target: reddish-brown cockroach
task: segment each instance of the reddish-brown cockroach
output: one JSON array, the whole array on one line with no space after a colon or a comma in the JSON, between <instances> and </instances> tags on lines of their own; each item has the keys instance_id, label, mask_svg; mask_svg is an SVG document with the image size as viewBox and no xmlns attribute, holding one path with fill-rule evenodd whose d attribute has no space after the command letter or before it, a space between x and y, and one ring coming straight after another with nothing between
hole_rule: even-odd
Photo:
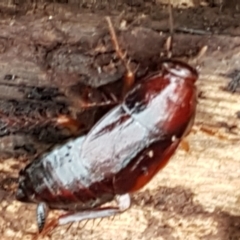
<instances>
[{"instance_id":1,"label":"reddish-brown cockroach","mask_svg":"<svg viewBox=\"0 0 240 240\"><path fill-rule=\"evenodd\" d=\"M124 97L122 101L101 119L91 130L88 134L71 141L64 145L55 149L41 158L34 161L20 172L19 183L17 194L17 199L21 201L38 203L37 213L39 230L43 229L46 217L46 209L62 209L69 212L48 224L45 229L77 221L111 216L122 212L130 207L130 199L129 194L138 190L148 183L156 173L166 165L183 138L190 132L194 120L197 102L197 96L195 84L198 77L196 70L184 63L172 60L165 60L160 65L160 70L147 77L134 86ZM118 203L118 207L99 208L102 204L112 201L115 197ZM115 45L116 51L120 50Z\"/></svg>"}]
</instances>

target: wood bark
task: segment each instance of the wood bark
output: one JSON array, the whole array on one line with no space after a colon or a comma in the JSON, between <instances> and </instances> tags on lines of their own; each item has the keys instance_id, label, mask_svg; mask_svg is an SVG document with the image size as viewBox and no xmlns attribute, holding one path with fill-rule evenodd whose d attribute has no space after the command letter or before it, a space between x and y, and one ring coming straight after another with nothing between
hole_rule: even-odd
<instances>
[{"instance_id":1,"label":"wood bark","mask_svg":"<svg viewBox=\"0 0 240 240\"><path fill-rule=\"evenodd\" d=\"M198 85L200 95L195 127L205 127L218 133L213 136L200 131L190 134L188 140L190 147L189 153L179 149L165 169L160 173L141 191L133 195L133 204L130 210L114 219L104 219L97 225L91 221L84 226L74 224L67 233L65 227L57 228L48 239L170 239L240 239L240 208L239 204L240 162L240 125L239 121L240 99L238 88L239 80L239 61L240 41L238 20L228 12L219 14L219 8L200 8L174 11L175 32L172 57L182 59L197 67L200 73ZM105 18L106 11L95 13L84 10L48 5L44 9L22 14L22 11L5 13L0 20L1 29L0 34L0 124L0 151L2 158L0 163L1 201L0 231L2 239L28 239L32 237L31 232L36 232L35 215L35 205L23 204L14 200L15 183L19 170L37 154L44 152L51 147L88 130L108 108L93 107L85 109L84 100L81 90L87 86L94 94L93 98L86 100L92 103L98 103L106 100L109 90L117 97L125 71L124 67L115 55ZM158 69L159 63L167 54L165 44L169 34L167 11L157 5L153 8L141 8L141 11L131 11L119 16L116 10L112 14L120 45L126 51L132 67L137 69L138 78ZM84 125L79 131L71 131L55 124L51 120L62 114L72 117ZM206 45L208 49L206 53L198 59L199 52Z\"/></svg>"}]
</instances>

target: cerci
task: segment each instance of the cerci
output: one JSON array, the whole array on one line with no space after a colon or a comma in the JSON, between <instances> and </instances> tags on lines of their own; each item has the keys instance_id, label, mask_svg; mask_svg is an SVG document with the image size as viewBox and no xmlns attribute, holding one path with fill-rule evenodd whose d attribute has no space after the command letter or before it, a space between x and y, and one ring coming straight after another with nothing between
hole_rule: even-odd
<instances>
[{"instance_id":1,"label":"cerci","mask_svg":"<svg viewBox=\"0 0 240 240\"><path fill-rule=\"evenodd\" d=\"M60 225L81 220L111 216L126 210L130 207L130 199L129 194L138 190L148 183L156 173L166 165L181 141L190 131L194 121L197 102L197 94L195 83L198 78L196 70L181 61L168 60L161 63L160 70L136 84L126 95L122 101L102 118L91 130L88 134L71 141L64 145L55 149L41 158L35 160L20 172L19 185L17 192L17 199L24 202L33 202L38 203L38 224L41 232L47 215L46 208L55 209L61 209L69 211L55 220L53 225ZM100 208L101 204L117 199L118 207Z\"/></svg>"}]
</instances>

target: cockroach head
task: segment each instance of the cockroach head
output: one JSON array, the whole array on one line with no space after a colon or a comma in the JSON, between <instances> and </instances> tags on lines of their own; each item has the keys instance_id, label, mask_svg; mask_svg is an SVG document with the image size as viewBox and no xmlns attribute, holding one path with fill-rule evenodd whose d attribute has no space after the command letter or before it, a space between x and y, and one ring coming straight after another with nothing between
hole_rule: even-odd
<instances>
[{"instance_id":1,"label":"cockroach head","mask_svg":"<svg viewBox=\"0 0 240 240\"><path fill-rule=\"evenodd\" d=\"M188 79L192 81L194 84L198 78L198 74L197 70L192 67L186 63L176 60L166 60L164 61L163 61L161 66L163 71L173 75L180 78L188 80L186 79Z\"/></svg>"}]
</instances>

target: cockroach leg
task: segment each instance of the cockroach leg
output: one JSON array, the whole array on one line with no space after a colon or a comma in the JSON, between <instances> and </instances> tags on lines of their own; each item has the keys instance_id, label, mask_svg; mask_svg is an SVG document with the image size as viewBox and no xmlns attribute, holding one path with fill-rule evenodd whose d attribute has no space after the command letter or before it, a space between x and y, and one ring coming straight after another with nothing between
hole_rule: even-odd
<instances>
[{"instance_id":1,"label":"cockroach leg","mask_svg":"<svg viewBox=\"0 0 240 240\"><path fill-rule=\"evenodd\" d=\"M38 223L39 230L40 232L40 227L43 228L39 235L44 236L45 236L55 228L60 225L71 224L71 225L75 222L79 222L84 220L88 220L92 219L109 217L114 215L119 214L130 208L131 202L130 196L129 194L126 194L122 195L116 196L116 199L118 207L112 207L98 208L74 213L70 213L64 214L54 219L44 226L43 220L41 223L43 224ZM42 207L39 203L39 208L42 212L43 209L43 205ZM43 218L45 222L46 217L44 219L45 216Z\"/></svg>"},{"instance_id":2,"label":"cockroach leg","mask_svg":"<svg viewBox=\"0 0 240 240\"><path fill-rule=\"evenodd\" d=\"M89 220L99 218L103 218L113 216L117 214L119 214L130 208L131 202L130 196L129 194L126 194L122 195L116 196L117 205L119 205L117 207L113 207L97 208L89 210L77 212L75 213L69 213L61 215L57 218L55 218L48 223L44 226L45 220L47 216L43 214L44 208L44 206L40 204L38 206L39 211L38 214L38 222L39 232L40 232L37 237L39 236L39 235L43 237L45 236L55 228L60 225L71 224L85 220Z\"/></svg>"},{"instance_id":3,"label":"cockroach leg","mask_svg":"<svg viewBox=\"0 0 240 240\"><path fill-rule=\"evenodd\" d=\"M103 219L104 218L100 218L99 221L98 221L96 226L99 226Z\"/></svg>"},{"instance_id":4,"label":"cockroach leg","mask_svg":"<svg viewBox=\"0 0 240 240\"><path fill-rule=\"evenodd\" d=\"M68 227L66 228L66 232L68 232L72 226L73 224L74 223L70 223Z\"/></svg>"},{"instance_id":5,"label":"cockroach leg","mask_svg":"<svg viewBox=\"0 0 240 240\"><path fill-rule=\"evenodd\" d=\"M37 215L36 213L37 219L37 223L39 232L41 232L44 228L47 216L48 216L48 205L47 207L46 203L42 202L38 204L37 209Z\"/></svg>"},{"instance_id":6,"label":"cockroach leg","mask_svg":"<svg viewBox=\"0 0 240 240\"><path fill-rule=\"evenodd\" d=\"M135 73L130 67L130 62L128 61L126 61L126 53L127 52L123 53L119 45L115 31L111 20L110 17L106 17L107 23L108 21L109 29L110 33L113 44L113 45L118 56L123 63L127 71L125 75L124 80L123 96L125 95L128 90L132 87L135 81Z\"/></svg>"},{"instance_id":7,"label":"cockroach leg","mask_svg":"<svg viewBox=\"0 0 240 240\"><path fill-rule=\"evenodd\" d=\"M63 215L58 218L58 225L63 225L74 222L77 222L89 219L102 218L109 217L123 212L129 208L130 208L131 202L129 194L126 194L115 197L118 204L118 207L112 207L100 208L84 211L79 212L71 214L67 214Z\"/></svg>"}]
</instances>

